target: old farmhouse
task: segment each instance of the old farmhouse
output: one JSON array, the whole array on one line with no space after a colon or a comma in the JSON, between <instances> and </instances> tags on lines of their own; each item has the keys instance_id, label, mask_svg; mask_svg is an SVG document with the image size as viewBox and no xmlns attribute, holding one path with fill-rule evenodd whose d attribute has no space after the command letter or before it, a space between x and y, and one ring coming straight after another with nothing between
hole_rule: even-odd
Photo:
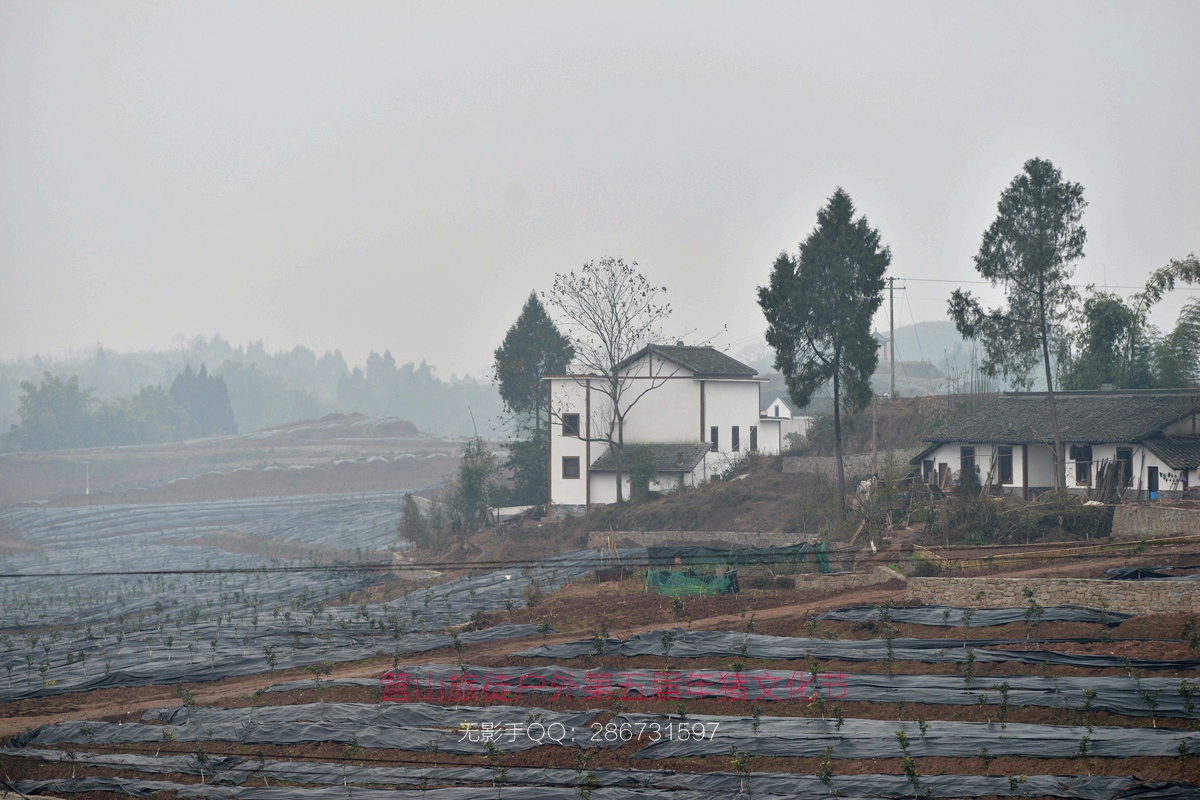
<instances>
[{"instance_id":1,"label":"old farmhouse","mask_svg":"<svg viewBox=\"0 0 1200 800\"><path fill-rule=\"evenodd\" d=\"M1152 499L1177 496L1200 485L1200 389L1170 390L1056 391L1055 401L1063 448L1060 459L1064 488L1097 499ZM922 482L946 490L972 473L980 486L1030 498L1054 487L1054 452L1050 402L1046 393L1003 393L987 407L951 422L926 439L932 444L912 460Z\"/></svg>"},{"instance_id":2,"label":"old farmhouse","mask_svg":"<svg viewBox=\"0 0 1200 800\"><path fill-rule=\"evenodd\" d=\"M630 497L628 462L635 448L646 445L652 455L656 477L647 488L657 492L692 486L728 468L737 459L750 452L779 453L781 418L765 418L761 412L761 380L756 370L709 346L649 345L624 361L617 370L619 407L625 413L622 482L623 497ZM582 372L549 378L550 449L549 510L551 516L580 513L590 506L616 502L617 473L611 447L605 442L613 416L613 391L602 376Z\"/></svg>"}]
</instances>

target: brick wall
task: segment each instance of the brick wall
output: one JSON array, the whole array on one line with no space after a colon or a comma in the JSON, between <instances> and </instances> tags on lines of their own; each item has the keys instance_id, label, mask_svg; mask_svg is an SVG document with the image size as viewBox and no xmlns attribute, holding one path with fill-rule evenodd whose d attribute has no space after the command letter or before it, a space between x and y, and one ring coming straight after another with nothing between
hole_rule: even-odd
<instances>
[{"instance_id":1,"label":"brick wall","mask_svg":"<svg viewBox=\"0 0 1200 800\"><path fill-rule=\"evenodd\" d=\"M1069 604L1099 607L1103 597L1110 610L1135 614L1183 612L1200 612L1200 582L1184 581L1116 581L1058 578L914 578L908 578L906 599L917 599L927 604L991 608L1025 607L1029 603L1021 591L1025 588L1033 589L1035 601L1044 606ZM982 590L983 598L977 598Z\"/></svg>"},{"instance_id":2,"label":"brick wall","mask_svg":"<svg viewBox=\"0 0 1200 800\"><path fill-rule=\"evenodd\" d=\"M1200 510L1165 507L1153 505L1120 505L1115 507L1112 529L1112 537L1131 538L1166 536L1176 534L1200 534Z\"/></svg>"}]
</instances>

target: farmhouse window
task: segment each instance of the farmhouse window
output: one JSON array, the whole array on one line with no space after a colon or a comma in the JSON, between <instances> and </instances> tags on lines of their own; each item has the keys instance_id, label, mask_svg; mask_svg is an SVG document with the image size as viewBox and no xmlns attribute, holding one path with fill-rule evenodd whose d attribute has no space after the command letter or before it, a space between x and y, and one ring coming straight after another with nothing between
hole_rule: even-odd
<instances>
[{"instance_id":1,"label":"farmhouse window","mask_svg":"<svg viewBox=\"0 0 1200 800\"><path fill-rule=\"evenodd\" d=\"M757 452L758 447L757 438L757 426L750 426L749 431L749 450L752 452Z\"/></svg>"},{"instance_id":2,"label":"farmhouse window","mask_svg":"<svg viewBox=\"0 0 1200 800\"><path fill-rule=\"evenodd\" d=\"M562 436L579 436L580 426L580 415L577 413L562 414Z\"/></svg>"},{"instance_id":3,"label":"farmhouse window","mask_svg":"<svg viewBox=\"0 0 1200 800\"><path fill-rule=\"evenodd\" d=\"M1116 459L1118 466L1119 483L1122 488L1126 488L1132 485L1133 480L1133 448L1116 447Z\"/></svg>"},{"instance_id":4,"label":"farmhouse window","mask_svg":"<svg viewBox=\"0 0 1200 800\"><path fill-rule=\"evenodd\" d=\"M1093 457L1091 445L1074 445L1070 447L1069 454L1071 458L1075 463L1075 479L1077 485L1091 486L1091 469Z\"/></svg>"},{"instance_id":5,"label":"farmhouse window","mask_svg":"<svg viewBox=\"0 0 1200 800\"><path fill-rule=\"evenodd\" d=\"M968 482L975 473L975 448L972 446L963 446L960 450L960 481Z\"/></svg>"},{"instance_id":6,"label":"farmhouse window","mask_svg":"<svg viewBox=\"0 0 1200 800\"><path fill-rule=\"evenodd\" d=\"M562 462L562 479L578 479L580 476L580 461L579 457L563 457Z\"/></svg>"},{"instance_id":7,"label":"farmhouse window","mask_svg":"<svg viewBox=\"0 0 1200 800\"><path fill-rule=\"evenodd\" d=\"M1013 450L1011 446L999 446L997 449L997 466L998 480L1001 485L1011 485L1013 482Z\"/></svg>"},{"instance_id":8,"label":"farmhouse window","mask_svg":"<svg viewBox=\"0 0 1200 800\"><path fill-rule=\"evenodd\" d=\"M732 426L731 431L731 450L735 452L740 450L740 430L739 426Z\"/></svg>"},{"instance_id":9,"label":"farmhouse window","mask_svg":"<svg viewBox=\"0 0 1200 800\"><path fill-rule=\"evenodd\" d=\"M711 451L719 451L719 430L718 426L711 426L710 431Z\"/></svg>"},{"instance_id":10,"label":"farmhouse window","mask_svg":"<svg viewBox=\"0 0 1200 800\"><path fill-rule=\"evenodd\" d=\"M925 484L929 484L933 483L934 475L934 460L930 459L927 459L922 461L922 480Z\"/></svg>"}]
</instances>

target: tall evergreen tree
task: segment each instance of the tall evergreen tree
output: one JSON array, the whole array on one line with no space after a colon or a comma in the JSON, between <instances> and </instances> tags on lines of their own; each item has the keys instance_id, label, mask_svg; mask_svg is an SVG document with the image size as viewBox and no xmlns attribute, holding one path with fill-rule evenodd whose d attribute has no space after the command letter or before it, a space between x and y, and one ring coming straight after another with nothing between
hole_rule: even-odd
<instances>
[{"instance_id":1,"label":"tall evergreen tree","mask_svg":"<svg viewBox=\"0 0 1200 800\"><path fill-rule=\"evenodd\" d=\"M548 420L546 416L548 389L542 379L545 375L563 375L574 356L574 348L569 339L562 334L547 313L536 292L531 292L514 324L509 328L503 341L494 354L493 377L506 410L515 421L518 432L527 434L520 440L512 442L508 449L508 463L514 474L512 501L517 504L546 503L548 482Z\"/></svg>"},{"instance_id":2,"label":"tall evergreen tree","mask_svg":"<svg viewBox=\"0 0 1200 800\"><path fill-rule=\"evenodd\" d=\"M775 261L768 286L758 288L759 303L768 323L766 339L776 352L775 366L785 377L791 399L800 407L807 405L815 391L831 382L834 396L834 424L838 479L843 504L845 496L841 414L865 407L871 399L870 379L878 362L877 344L871 332L871 322L883 299L884 275L891 260L890 249L882 245L879 231L871 227L865 217L854 218L855 208L849 195L839 186L817 215L817 226L800 245L797 257L782 251Z\"/></svg>"},{"instance_id":3,"label":"tall evergreen tree","mask_svg":"<svg viewBox=\"0 0 1200 800\"><path fill-rule=\"evenodd\" d=\"M237 429L229 394L223 378L219 375L210 376L203 363L198 372L193 372L189 365L175 378L169 392L176 402L191 415L198 425L201 435L206 436L237 433Z\"/></svg>"},{"instance_id":4,"label":"tall evergreen tree","mask_svg":"<svg viewBox=\"0 0 1200 800\"><path fill-rule=\"evenodd\" d=\"M982 342L985 351L984 370L991 375L1002 373L1019 385L1028 386L1038 362L1043 366L1053 429L1055 488L1061 488L1063 480L1061 435L1054 398L1053 356L1066 351L1067 335L1063 321L1076 294L1070 283L1076 261L1082 257L1087 232L1081 223L1085 203L1081 184L1064 181L1061 172L1048 160L1035 158L1026 162L1023 170L1001 194L997 217L985 232L974 265L981 276L1005 291L1008 306L984 310L972 293L954 290L949 303L949 313L963 337Z\"/></svg>"},{"instance_id":5,"label":"tall evergreen tree","mask_svg":"<svg viewBox=\"0 0 1200 800\"><path fill-rule=\"evenodd\" d=\"M532 419L535 434L540 431L548 391L541 379L547 375L562 375L576 353L571 341L558 330L535 292L531 292L514 324L509 328L503 341L494 354L494 377L507 410L513 414Z\"/></svg>"}]
</instances>

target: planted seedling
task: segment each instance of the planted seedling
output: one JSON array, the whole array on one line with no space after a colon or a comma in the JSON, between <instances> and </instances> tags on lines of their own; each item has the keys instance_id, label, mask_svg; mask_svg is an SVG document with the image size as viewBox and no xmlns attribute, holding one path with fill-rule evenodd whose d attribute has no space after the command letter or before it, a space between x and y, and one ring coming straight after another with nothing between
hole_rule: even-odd
<instances>
[{"instance_id":1,"label":"planted seedling","mask_svg":"<svg viewBox=\"0 0 1200 800\"><path fill-rule=\"evenodd\" d=\"M984 774L986 775L990 774L990 765L996 758L988 751L986 747L981 747L978 755L982 763Z\"/></svg>"}]
</instances>

